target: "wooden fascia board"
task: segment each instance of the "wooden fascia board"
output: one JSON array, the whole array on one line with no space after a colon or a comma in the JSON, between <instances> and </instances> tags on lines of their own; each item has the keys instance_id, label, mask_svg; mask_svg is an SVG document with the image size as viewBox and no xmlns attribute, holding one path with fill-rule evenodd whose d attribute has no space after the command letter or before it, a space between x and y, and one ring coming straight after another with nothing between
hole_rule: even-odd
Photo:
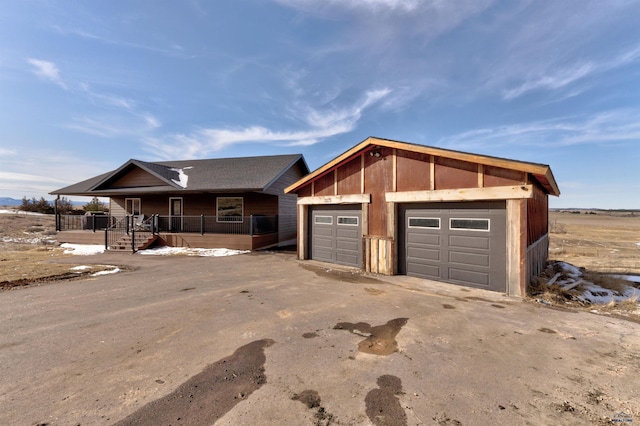
<instances>
[{"instance_id":1,"label":"wooden fascia board","mask_svg":"<svg viewBox=\"0 0 640 426\"><path fill-rule=\"evenodd\" d=\"M298 198L297 203L299 205L318 205L341 204L354 204L371 203L371 194L351 194L349 195L319 196L302 197Z\"/></svg>"},{"instance_id":2,"label":"wooden fascia board","mask_svg":"<svg viewBox=\"0 0 640 426\"><path fill-rule=\"evenodd\" d=\"M424 191L385 192L385 201L397 203L420 202L459 201L492 200L515 199L524 199L533 197L533 185L519 185L517 186L485 187L486 188L470 188Z\"/></svg>"},{"instance_id":3,"label":"wooden fascia board","mask_svg":"<svg viewBox=\"0 0 640 426\"><path fill-rule=\"evenodd\" d=\"M503 168L531 174L538 179L538 176L545 176L550 186L542 185L553 195L559 195L559 190L556 184L549 166L535 163L531 163L457 151L384 139L373 137L369 137L357 145L352 148L285 189L286 194L321 176L331 171L331 169L350 159L355 155L365 151L366 147L373 147L378 146L392 148L434 156L454 159L467 162Z\"/></svg>"},{"instance_id":4,"label":"wooden fascia board","mask_svg":"<svg viewBox=\"0 0 640 426\"><path fill-rule=\"evenodd\" d=\"M331 171L331 169L344 162L357 154L369 145L372 138L370 137L339 156L333 160L320 167L313 172L304 177L297 182L284 189L284 193L289 193L311 181L316 179Z\"/></svg>"}]
</instances>

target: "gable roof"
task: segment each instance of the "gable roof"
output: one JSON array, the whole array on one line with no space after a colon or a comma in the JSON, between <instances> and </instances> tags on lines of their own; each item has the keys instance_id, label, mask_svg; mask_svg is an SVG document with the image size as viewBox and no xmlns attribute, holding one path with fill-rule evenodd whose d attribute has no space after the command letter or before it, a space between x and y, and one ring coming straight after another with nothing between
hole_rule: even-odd
<instances>
[{"instance_id":1,"label":"gable roof","mask_svg":"<svg viewBox=\"0 0 640 426\"><path fill-rule=\"evenodd\" d=\"M122 194L145 193L184 192L261 192L266 190L287 171L296 165L300 167L303 174L310 172L302 154L191 160L156 162L148 162L131 159L117 169L57 190L49 193L55 195L106 196ZM157 184L150 186L112 187L111 185L136 169L142 170L152 176Z\"/></svg>"},{"instance_id":2,"label":"gable roof","mask_svg":"<svg viewBox=\"0 0 640 426\"><path fill-rule=\"evenodd\" d=\"M450 158L468 162L514 170L529 173L542 185L549 194L558 196L560 192L549 165L526 162L470 153L392 140L374 137L368 138L324 165L320 167L285 189L285 193L290 193L321 176L338 166L351 160L360 153L369 151L378 147L386 147L393 148L436 156Z\"/></svg>"}]
</instances>

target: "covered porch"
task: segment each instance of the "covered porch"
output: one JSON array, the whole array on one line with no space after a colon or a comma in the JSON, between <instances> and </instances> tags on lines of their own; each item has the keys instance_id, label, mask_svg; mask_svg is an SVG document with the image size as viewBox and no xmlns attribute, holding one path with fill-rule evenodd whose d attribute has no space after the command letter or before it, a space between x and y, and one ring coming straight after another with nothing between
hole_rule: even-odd
<instances>
[{"instance_id":1,"label":"covered porch","mask_svg":"<svg viewBox=\"0 0 640 426\"><path fill-rule=\"evenodd\" d=\"M117 250L135 251L154 245L180 247L215 248L226 248L242 250L253 250L267 248L278 244L278 216L256 215L237 217L232 221L219 221L216 216L168 216L155 214L148 217L141 215L131 215L117 216L102 214L96 214L80 216L57 214L55 220L59 243L88 244L104 244L106 249Z\"/></svg>"}]
</instances>

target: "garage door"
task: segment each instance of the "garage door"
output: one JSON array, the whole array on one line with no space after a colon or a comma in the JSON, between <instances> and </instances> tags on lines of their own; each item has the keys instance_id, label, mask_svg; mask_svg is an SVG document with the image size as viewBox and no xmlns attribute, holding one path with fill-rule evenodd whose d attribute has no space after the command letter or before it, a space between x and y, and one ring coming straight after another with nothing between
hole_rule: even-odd
<instances>
[{"instance_id":1,"label":"garage door","mask_svg":"<svg viewBox=\"0 0 640 426\"><path fill-rule=\"evenodd\" d=\"M499 291L506 292L506 211L504 202L467 202L457 203L408 204L400 206L399 213L400 224L399 237L399 272L407 275Z\"/></svg>"},{"instance_id":2,"label":"garage door","mask_svg":"<svg viewBox=\"0 0 640 426\"><path fill-rule=\"evenodd\" d=\"M314 206L311 210L311 230L311 259L362 268L362 243L361 220L361 209L353 206Z\"/></svg>"}]
</instances>

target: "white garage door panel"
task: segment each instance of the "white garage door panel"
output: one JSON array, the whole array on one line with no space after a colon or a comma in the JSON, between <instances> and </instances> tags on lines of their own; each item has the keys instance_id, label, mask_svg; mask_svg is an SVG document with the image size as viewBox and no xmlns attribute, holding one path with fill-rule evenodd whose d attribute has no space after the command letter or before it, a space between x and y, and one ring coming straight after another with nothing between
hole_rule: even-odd
<instances>
[{"instance_id":1,"label":"white garage door panel","mask_svg":"<svg viewBox=\"0 0 640 426\"><path fill-rule=\"evenodd\" d=\"M441 268L435 265L416 264L412 264L409 273L407 275L422 277L439 280L441 279Z\"/></svg>"}]
</instances>

